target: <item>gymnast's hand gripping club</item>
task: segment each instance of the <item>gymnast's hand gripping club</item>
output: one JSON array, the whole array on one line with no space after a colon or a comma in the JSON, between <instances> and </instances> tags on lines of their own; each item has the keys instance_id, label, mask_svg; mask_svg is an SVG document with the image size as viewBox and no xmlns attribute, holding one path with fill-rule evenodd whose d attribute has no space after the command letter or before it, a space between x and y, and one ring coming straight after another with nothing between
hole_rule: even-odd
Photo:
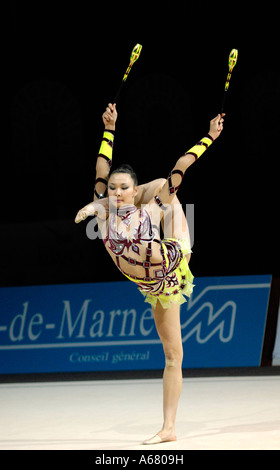
<instances>
[{"instance_id":1,"label":"gymnast's hand gripping club","mask_svg":"<svg viewBox=\"0 0 280 470\"><path fill-rule=\"evenodd\" d=\"M238 50L236 49L232 49L229 55L228 64L229 70L226 81L224 90L224 94L221 109L220 114L224 113L223 112L226 98L226 93L228 90L232 72L237 62L238 54Z\"/></svg>"},{"instance_id":2,"label":"gymnast's hand gripping club","mask_svg":"<svg viewBox=\"0 0 280 470\"><path fill-rule=\"evenodd\" d=\"M128 67L123 77L122 82L114 98L113 103L116 103L117 100L124 84L126 81L131 69L133 65L138 59L140 55L142 49L142 45L138 44L136 44L136 45L133 49L130 58L130 62Z\"/></svg>"}]
</instances>

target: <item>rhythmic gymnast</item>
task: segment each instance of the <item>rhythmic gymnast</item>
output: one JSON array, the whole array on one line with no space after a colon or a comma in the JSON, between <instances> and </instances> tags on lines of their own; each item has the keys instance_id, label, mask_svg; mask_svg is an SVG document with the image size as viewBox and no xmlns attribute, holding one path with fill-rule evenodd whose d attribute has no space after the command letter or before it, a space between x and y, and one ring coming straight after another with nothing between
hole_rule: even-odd
<instances>
[{"instance_id":1,"label":"rhythmic gymnast","mask_svg":"<svg viewBox=\"0 0 280 470\"><path fill-rule=\"evenodd\" d=\"M96 176L94 192L94 201L81 209L74 220L77 224L91 215L97 216L98 224L106 249L118 268L128 279L137 284L146 301L151 304L155 323L165 353L165 367L163 377L163 427L153 438L144 441L144 444L154 444L176 440L175 421L178 403L182 387L182 366L183 352L180 321L180 305L191 295L193 287L193 276L189 268L189 264L191 253L189 231L185 216L176 194L180 186L185 172L220 135L223 129L224 114L217 115L210 123L209 133L193 147L178 159L167 179L160 179L138 186L136 174L130 166L123 165L110 173L117 116L116 104L109 103L102 117L105 128L96 165ZM168 237L160 238L160 224L161 222L164 234L168 233Z\"/></svg>"}]
</instances>

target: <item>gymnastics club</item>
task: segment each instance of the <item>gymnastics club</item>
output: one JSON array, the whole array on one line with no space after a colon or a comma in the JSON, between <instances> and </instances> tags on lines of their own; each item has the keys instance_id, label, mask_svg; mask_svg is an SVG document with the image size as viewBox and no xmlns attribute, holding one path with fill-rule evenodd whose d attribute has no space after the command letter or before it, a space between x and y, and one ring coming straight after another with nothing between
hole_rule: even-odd
<instances>
[{"instance_id":1,"label":"gymnastics club","mask_svg":"<svg viewBox=\"0 0 280 470\"><path fill-rule=\"evenodd\" d=\"M226 98L226 93L228 90L232 72L234 67L236 64L238 56L238 50L236 49L232 49L229 55L228 64L229 70L226 81L225 86L223 99L220 114L224 113L223 112L224 107Z\"/></svg>"},{"instance_id":2,"label":"gymnastics club","mask_svg":"<svg viewBox=\"0 0 280 470\"><path fill-rule=\"evenodd\" d=\"M124 84L133 65L138 59L140 55L142 49L142 45L138 44L136 44L136 45L133 49L130 58L130 62L128 67L123 77L122 82L119 88L113 101L113 103L116 103L117 98L118 98Z\"/></svg>"}]
</instances>

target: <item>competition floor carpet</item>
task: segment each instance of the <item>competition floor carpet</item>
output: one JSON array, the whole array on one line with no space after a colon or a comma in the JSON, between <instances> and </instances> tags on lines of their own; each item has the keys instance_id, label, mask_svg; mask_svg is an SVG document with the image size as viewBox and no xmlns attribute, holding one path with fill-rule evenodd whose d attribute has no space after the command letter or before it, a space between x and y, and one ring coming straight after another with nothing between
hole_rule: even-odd
<instances>
[{"instance_id":1,"label":"competition floor carpet","mask_svg":"<svg viewBox=\"0 0 280 470\"><path fill-rule=\"evenodd\" d=\"M162 379L126 380L8 384L0 384L0 449L11 450L137 450L178 450L280 450L280 376L256 377L185 378L177 416L177 441L154 446L142 446L142 441L154 435L162 426Z\"/></svg>"}]
</instances>

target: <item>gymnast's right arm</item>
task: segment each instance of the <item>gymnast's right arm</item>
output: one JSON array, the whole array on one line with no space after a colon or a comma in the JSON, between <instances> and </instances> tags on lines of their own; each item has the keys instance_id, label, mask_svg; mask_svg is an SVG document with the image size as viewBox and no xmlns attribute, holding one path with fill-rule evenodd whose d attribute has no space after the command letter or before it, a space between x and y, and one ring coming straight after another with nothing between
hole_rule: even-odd
<instances>
[{"instance_id":1,"label":"gymnast's right arm","mask_svg":"<svg viewBox=\"0 0 280 470\"><path fill-rule=\"evenodd\" d=\"M101 144L96 164L96 175L94 191L94 201L82 208L78 213L74 221L78 223L85 219L91 215L97 215L100 220L105 220L109 205L108 198L103 198L107 191L107 183L112 161L112 160L115 126L117 118L116 104L109 103L105 111L102 116L102 119L105 127Z\"/></svg>"},{"instance_id":2,"label":"gymnast's right arm","mask_svg":"<svg viewBox=\"0 0 280 470\"><path fill-rule=\"evenodd\" d=\"M102 116L102 119L105 127L101 144L96 164L96 175L94 193L94 200L99 199L105 196L107 190L107 186L108 178L112 162L113 147L114 143L115 128L117 117L116 104L109 103L105 111Z\"/></svg>"}]
</instances>

